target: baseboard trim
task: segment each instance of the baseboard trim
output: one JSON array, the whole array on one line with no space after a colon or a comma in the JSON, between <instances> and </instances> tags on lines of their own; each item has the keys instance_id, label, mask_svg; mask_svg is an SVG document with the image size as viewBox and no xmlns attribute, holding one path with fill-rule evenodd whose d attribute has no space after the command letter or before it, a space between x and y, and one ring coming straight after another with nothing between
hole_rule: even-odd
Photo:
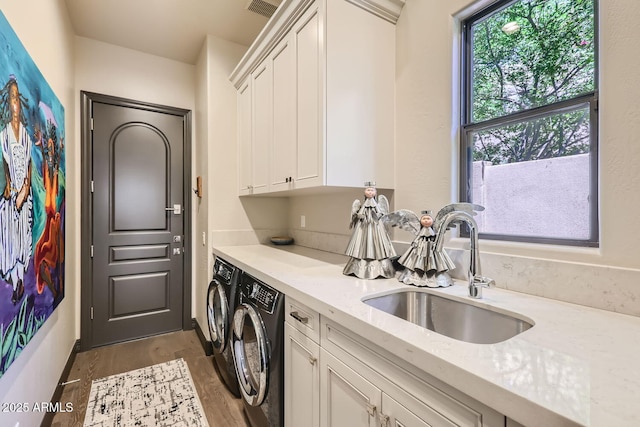
<instances>
[{"instance_id":1,"label":"baseboard trim","mask_svg":"<svg viewBox=\"0 0 640 427\"><path fill-rule=\"evenodd\" d=\"M213 354L213 349L212 342L208 340L205 336L203 331L195 318L191 320L194 328L203 348L205 353L205 355L209 356Z\"/></svg>"},{"instance_id":2,"label":"baseboard trim","mask_svg":"<svg viewBox=\"0 0 640 427\"><path fill-rule=\"evenodd\" d=\"M64 368L60 376L59 380L52 396L50 402L54 403L59 402L63 392L63 382L67 381L69 375L77 354L81 348L80 341L81 340L77 339L74 344ZM50 426L52 423L56 412L46 412L44 416L40 426L43 427Z\"/></svg>"}]
</instances>

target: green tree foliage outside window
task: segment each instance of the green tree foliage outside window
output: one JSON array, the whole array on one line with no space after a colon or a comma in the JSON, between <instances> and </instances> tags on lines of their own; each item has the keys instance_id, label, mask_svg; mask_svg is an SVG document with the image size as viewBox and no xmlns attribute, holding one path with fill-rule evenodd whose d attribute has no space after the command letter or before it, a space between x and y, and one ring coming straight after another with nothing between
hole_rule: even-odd
<instances>
[{"instance_id":1,"label":"green tree foliage outside window","mask_svg":"<svg viewBox=\"0 0 640 427\"><path fill-rule=\"evenodd\" d=\"M472 66L471 123L477 123L565 100L595 91L594 0L520 0L497 12L473 23L471 30ZM509 126L501 126L476 134L474 138L474 160L483 160L499 164L585 153L589 151L589 108L579 108L571 112L550 116L543 120L535 120Z\"/></svg>"}]
</instances>

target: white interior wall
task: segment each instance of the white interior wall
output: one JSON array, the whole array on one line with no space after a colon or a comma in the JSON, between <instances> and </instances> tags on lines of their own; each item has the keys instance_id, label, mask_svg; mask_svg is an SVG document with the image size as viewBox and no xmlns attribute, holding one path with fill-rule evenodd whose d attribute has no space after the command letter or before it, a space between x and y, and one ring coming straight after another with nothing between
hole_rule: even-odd
<instances>
[{"instance_id":1,"label":"white interior wall","mask_svg":"<svg viewBox=\"0 0 640 427\"><path fill-rule=\"evenodd\" d=\"M9 368L0 379L0 403L49 402L77 336L76 315L79 298L79 257L80 223L75 218L79 218L79 187L71 184L79 179L80 148L76 141L76 110L77 98L74 82L74 64L73 31L62 0L50 1L25 0L20 2L9 0L0 0L0 8L31 57L65 109L66 163L67 187L66 200L66 267L65 298ZM32 412L10 412L0 411L0 426L30 426L39 425L44 413ZM9 76L0 76L3 81Z\"/></svg>"},{"instance_id":2,"label":"white interior wall","mask_svg":"<svg viewBox=\"0 0 640 427\"><path fill-rule=\"evenodd\" d=\"M193 288L194 298L193 316L197 319L200 326L206 336L206 313L199 307L197 295L206 291L208 276L208 255L201 243L201 237L202 233L208 234L208 203L204 202L208 199L208 195L211 191L208 184L209 169L207 167L207 144L200 141L207 141L209 125L207 118L209 114L208 104L209 68L208 54L206 41L196 63L195 119L194 136L196 143L193 150L195 158L193 166L193 172L196 177L201 175L203 182L203 193L202 198L195 198L193 205L194 214L196 219L193 225L194 235L194 254L193 259L195 273L193 277L194 284Z\"/></svg>"},{"instance_id":3,"label":"white interior wall","mask_svg":"<svg viewBox=\"0 0 640 427\"><path fill-rule=\"evenodd\" d=\"M75 40L76 66L76 88L78 93L83 90L157 104L192 110L195 108L195 66L180 62L101 42L83 37L77 36Z\"/></svg>"},{"instance_id":4,"label":"white interior wall","mask_svg":"<svg viewBox=\"0 0 640 427\"><path fill-rule=\"evenodd\" d=\"M202 133L198 132L196 165L203 177L204 197L197 202L200 208L195 243L197 277L194 284L194 293L196 301L194 316L207 337L206 298L206 291L212 275L213 259L211 248L211 236L232 235L239 230L252 231L248 214L237 197L236 93L228 78L229 75L248 47L229 42L214 36L208 36L203 46L198 63L198 90L196 91L197 107L196 115L202 116Z\"/></svg>"}]
</instances>

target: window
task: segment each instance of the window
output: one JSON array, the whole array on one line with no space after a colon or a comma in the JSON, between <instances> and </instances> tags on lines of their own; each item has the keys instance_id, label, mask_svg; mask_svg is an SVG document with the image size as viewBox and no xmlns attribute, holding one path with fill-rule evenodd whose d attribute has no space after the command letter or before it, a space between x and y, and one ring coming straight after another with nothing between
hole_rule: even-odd
<instances>
[{"instance_id":1,"label":"window","mask_svg":"<svg viewBox=\"0 0 640 427\"><path fill-rule=\"evenodd\" d=\"M460 199L485 206L485 210L477 218L481 238L589 246L598 246L597 141L597 52L595 0L513 0L499 2L466 20L463 27L463 66Z\"/></svg>"}]
</instances>

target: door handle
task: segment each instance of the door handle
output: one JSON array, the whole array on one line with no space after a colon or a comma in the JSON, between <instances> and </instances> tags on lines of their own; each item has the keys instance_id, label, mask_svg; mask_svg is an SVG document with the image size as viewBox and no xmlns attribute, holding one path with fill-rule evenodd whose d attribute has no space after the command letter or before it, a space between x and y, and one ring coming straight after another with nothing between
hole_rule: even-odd
<instances>
[{"instance_id":1,"label":"door handle","mask_svg":"<svg viewBox=\"0 0 640 427\"><path fill-rule=\"evenodd\" d=\"M309 320L309 318L301 315L296 311L292 311L294 312L290 312L290 316L292 317L299 322L305 324L307 324Z\"/></svg>"},{"instance_id":2,"label":"door handle","mask_svg":"<svg viewBox=\"0 0 640 427\"><path fill-rule=\"evenodd\" d=\"M377 409L376 405L370 404L372 403L367 403L366 405L366 409L368 413L371 417L374 417Z\"/></svg>"},{"instance_id":3,"label":"door handle","mask_svg":"<svg viewBox=\"0 0 640 427\"><path fill-rule=\"evenodd\" d=\"M173 207L167 207L166 206L165 211L172 211L174 215L179 215L182 213L182 209L180 204L174 204Z\"/></svg>"}]
</instances>

